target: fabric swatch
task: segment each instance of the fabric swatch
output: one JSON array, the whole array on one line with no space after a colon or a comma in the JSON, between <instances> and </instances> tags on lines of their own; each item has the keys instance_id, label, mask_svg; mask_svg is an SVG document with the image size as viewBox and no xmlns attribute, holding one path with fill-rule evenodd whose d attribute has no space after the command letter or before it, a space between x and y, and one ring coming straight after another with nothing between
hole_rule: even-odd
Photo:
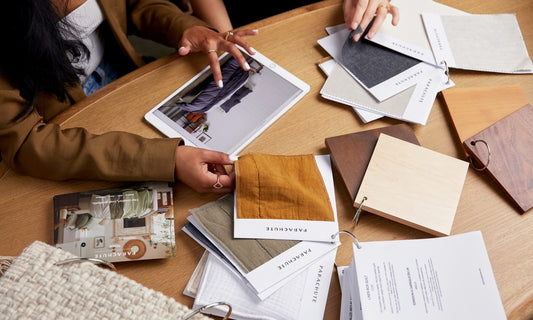
<instances>
[{"instance_id":1,"label":"fabric swatch","mask_svg":"<svg viewBox=\"0 0 533 320\"><path fill-rule=\"evenodd\" d=\"M189 211L201 226L217 243L217 245L225 249L246 273L251 271L300 242L291 240L273 240L267 239L261 240L257 239L237 239L233 238L233 209L234 207L233 192L219 199Z\"/></svg>"},{"instance_id":2,"label":"fabric swatch","mask_svg":"<svg viewBox=\"0 0 533 320\"><path fill-rule=\"evenodd\" d=\"M342 51L342 65L355 77L364 84L367 88L371 88L420 63L420 61L411 57L399 53L364 39L364 35L357 43L351 39L357 33L357 29L350 33L343 46Z\"/></svg>"},{"instance_id":3,"label":"fabric swatch","mask_svg":"<svg viewBox=\"0 0 533 320\"><path fill-rule=\"evenodd\" d=\"M249 154L239 158L235 163L236 177L237 218L242 219L277 219L323 221L334 221L334 214L324 182L313 155L295 155L291 156L260 154Z\"/></svg>"}]
</instances>

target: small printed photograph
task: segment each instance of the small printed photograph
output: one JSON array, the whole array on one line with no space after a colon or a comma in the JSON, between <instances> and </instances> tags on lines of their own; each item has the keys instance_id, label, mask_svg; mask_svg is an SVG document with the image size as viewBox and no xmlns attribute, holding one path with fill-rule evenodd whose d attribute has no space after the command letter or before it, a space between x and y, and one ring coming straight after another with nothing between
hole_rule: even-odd
<instances>
[{"instance_id":1,"label":"small printed photograph","mask_svg":"<svg viewBox=\"0 0 533 320\"><path fill-rule=\"evenodd\" d=\"M218 87L210 70L200 73L187 85L175 93L160 105L153 114L184 138L195 145L224 152L230 153L243 144L255 133L268 126L270 120L280 115L302 93L301 89L279 74L243 52L251 69L246 72L230 54L224 56L220 61L223 83L222 88Z\"/></svg>"},{"instance_id":2,"label":"small printed photograph","mask_svg":"<svg viewBox=\"0 0 533 320\"><path fill-rule=\"evenodd\" d=\"M112 262L134 260L165 258L175 256L175 242L173 212L173 188L166 183L156 183L158 182L97 190L58 195L54 196L54 242L57 247L82 257L103 259Z\"/></svg>"}]
</instances>

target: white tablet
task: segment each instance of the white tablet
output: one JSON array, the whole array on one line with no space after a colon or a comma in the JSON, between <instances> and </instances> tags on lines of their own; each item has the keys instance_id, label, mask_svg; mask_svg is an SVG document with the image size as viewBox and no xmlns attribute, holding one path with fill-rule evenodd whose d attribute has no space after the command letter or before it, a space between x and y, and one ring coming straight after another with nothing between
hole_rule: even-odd
<instances>
[{"instance_id":1,"label":"white tablet","mask_svg":"<svg viewBox=\"0 0 533 320\"><path fill-rule=\"evenodd\" d=\"M224 86L220 89L214 82L211 70L208 66L145 115L146 120L168 137L181 137L188 144L203 148L225 152L234 158L247 145L305 95L310 90L309 85L301 80L258 52L252 56L241 50L251 68L245 72L232 56L226 53L219 57Z\"/></svg>"}]
</instances>

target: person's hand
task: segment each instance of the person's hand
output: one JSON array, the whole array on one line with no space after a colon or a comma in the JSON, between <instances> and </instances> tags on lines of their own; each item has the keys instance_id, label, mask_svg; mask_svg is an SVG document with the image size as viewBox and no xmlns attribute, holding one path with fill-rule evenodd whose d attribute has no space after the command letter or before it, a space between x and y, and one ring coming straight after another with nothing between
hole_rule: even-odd
<instances>
[{"instance_id":1,"label":"person's hand","mask_svg":"<svg viewBox=\"0 0 533 320\"><path fill-rule=\"evenodd\" d=\"M175 174L176 178L189 186L198 192L203 193L211 192L220 193L226 193L232 191L234 187L235 178L235 174L232 170L229 174L224 166L229 165L233 165L233 161L230 160L228 155L224 153L195 147L182 145L177 147L176 152Z\"/></svg>"},{"instance_id":2,"label":"person's hand","mask_svg":"<svg viewBox=\"0 0 533 320\"><path fill-rule=\"evenodd\" d=\"M184 56L191 52L203 52L208 55L209 61L215 81L219 87L223 87L222 76L218 56L218 52L227 51L235 58L243 69L247 71L251 68L244 57L236 45L237 44L244 48L251 56L256 53L247 42L242 37L255 35L259 32L256 30L242 30L222 33L218 33L205 27L199 26L195 26L186 30L183 34L181 40L181 46L178 51L180 55Z\"/></svg>"},{"instance_id":3,"label":"person's hand","mask_svg":"<svg viewBox=\"0 0 533 320\"><path fill-rule=\"evenodd\" d=\"M344 18L347 28L351 30L355 30L359 31L354 35L353 40L358 41L367 27L374 18L374 21L367 35L369 39L375 35L383 23L388 13L392 14L392 25L397 25L399 20L399 10L396 6L390 5L390 0L344 0L343 4Z\"/></svg>"}]
</instances>

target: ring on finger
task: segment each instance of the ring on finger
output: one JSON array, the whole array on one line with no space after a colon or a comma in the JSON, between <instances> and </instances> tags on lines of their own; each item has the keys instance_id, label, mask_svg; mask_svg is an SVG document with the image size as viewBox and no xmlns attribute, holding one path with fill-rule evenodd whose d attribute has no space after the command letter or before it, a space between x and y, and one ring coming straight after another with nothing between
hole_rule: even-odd
<instances>
[{"instance_id":1,"label":"ring on finger","mask_svg":"<svg viewBox=\"0 0 533 320\"><path fill-rule=\"evenodd\" d=\"M207 54L215 52L216 54L216 50L214 49L209 49L207 52Z\"/></svg>"},{"instance_id":2,"label":"ring on finger","mask_svg":"<svg viewBox=\"0 0 533 320\"><path fill-rule=\"evenodd\" d=\"M383 3L378 6L378 10L380 8L385 8L388 12L391 9L390 0L387 0L387 3Z\"/></svg>"},{"instance_id":3,"label":"ring on finger","mask_svg":"<svg viewBox=\"0 0 533 320\"><path fill-rule=\"evenodd\" d=\"M234 35L234 33L230 31L227 31L224 37L224 41L225 39L226 41L230 38L229 37Z\"/></svg>"},{"instance_id":4,"label":"ring on finger","mask_svg":"<svg viewBox=\"0 0 533 320\"><path fill-rule=\"evenodd\" d=\"M223 186L220 182L220 176L217 175L217 180L215 184L214 183L213 188L218 189L224 188L223 187Z\"/></svg>"}]
</instances>

